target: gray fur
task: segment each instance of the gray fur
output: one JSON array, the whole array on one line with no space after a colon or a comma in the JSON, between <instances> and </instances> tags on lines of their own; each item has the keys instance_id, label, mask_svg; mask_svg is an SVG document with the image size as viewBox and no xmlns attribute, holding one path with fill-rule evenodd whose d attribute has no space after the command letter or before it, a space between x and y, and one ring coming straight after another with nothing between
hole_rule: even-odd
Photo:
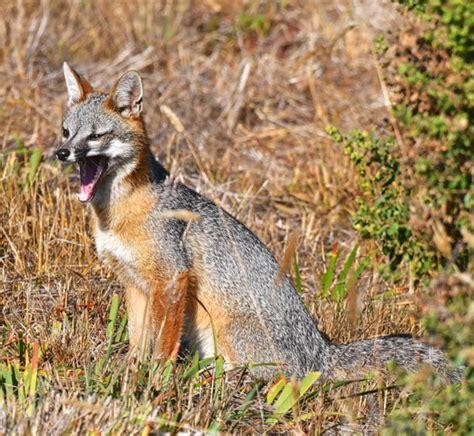
<instances>
[{"instance_id":1,"label":"gray fur","mask_svg":"<svg viewBox=\"0 0 474 436\"><path fill-rule=\"evenodd\" d=\"M113 201L113 196L127 194L115 188L123 177L133 171L136 158L134 144L144 144L148 154L148 179L158 204L148 215L144 223L153 235L154 254L160 265L166 265L170 277L191 269L197 278L201 302L210 302L221 307L226 314L230 314L230 329L227 334L239 364L275 363L277 368L265 366L254 369L256 376L269 377L277 370L301 378L310 371L322 371L323 378L359 376L372 369L383 367L385 363L392 360L408 371L416 371L421 363L430 364L450 381L461 380L462 369L452 369L441 351L408 337L395 336L364 340L344 345L332 344L320 330L287 277L279 280L279 265L267 248L247 227L209 200L182 184L170 179L169 174L151 155L146 134L135 131L125 122L120 107L123 102L133 106L141 103L141 84L137 73L132 72L122 76L115 88L117 98L118 112L104 110L106 95L92 93L69 109L64 118L63 125L70 133L63 146L73 151L72 162L82 155L101 154L109 158L108 169L92 202L103 206ZM199 350L202 346L193 321L188 319L182 335L182 343ZM165 212L184 209L199 215L202 219L188 222L167 216ZM98 141L89 141L91 132L108 132ZM120 155L112 147L120 143Z\"/></svg>"}]
</instances>

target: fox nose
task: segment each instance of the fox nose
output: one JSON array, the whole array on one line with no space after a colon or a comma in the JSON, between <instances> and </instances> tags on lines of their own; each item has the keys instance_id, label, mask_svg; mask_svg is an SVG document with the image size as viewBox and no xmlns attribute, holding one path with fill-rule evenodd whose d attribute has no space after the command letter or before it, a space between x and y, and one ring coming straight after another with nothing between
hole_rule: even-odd
<instances>
[{"instance_id":1,"label":"fox nose","mask_svg":"<svg viewBox=\"0 0 474 436\"><path fill-rule=\"evenodd\" d=\"M69 150L65 148L60 148L62 149L57 150L56 155L58 159L65 162L70 155L70 150Z\"/></svg>"}]
</instances>

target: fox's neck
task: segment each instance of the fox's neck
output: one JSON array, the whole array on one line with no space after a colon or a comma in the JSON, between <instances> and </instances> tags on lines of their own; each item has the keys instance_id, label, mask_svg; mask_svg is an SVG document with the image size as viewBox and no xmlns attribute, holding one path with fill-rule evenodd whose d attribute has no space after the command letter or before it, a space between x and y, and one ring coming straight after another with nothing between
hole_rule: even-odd
<instances>
[{"instance_id":1,"label":"fox's neck","mask_svg":"<svg viewBox=\"0 0 474 436\"><path fill-rule=\"evenodd\" d=\"M152 184L160 183L164 181L169 174L162 165L156 161L152 153L148 144L144 142L138 149L137 157L128 164L126 164L116 171L109 174L102 181L92 201L92 205L98 222L97 224L103 228L109 228L116 217L118 209L121 213L130 214L140 211L140 205L143 201L143 196L147 197L147 204L152 200L148 197L153 196Z\"/></svg>"}]
</instances>

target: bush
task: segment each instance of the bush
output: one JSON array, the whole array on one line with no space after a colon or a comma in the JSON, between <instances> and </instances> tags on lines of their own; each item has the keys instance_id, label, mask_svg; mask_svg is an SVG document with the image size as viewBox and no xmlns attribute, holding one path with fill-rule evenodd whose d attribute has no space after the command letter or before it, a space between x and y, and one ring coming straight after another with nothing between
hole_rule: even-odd
<instances>
[{"instance_id":1,"label":"bush","mask_svg":"<svg viewBox=\"0 0 474 436\"><path fill-rule=\"evenodd\" d=\"M358 131L348 135L341 134L337 129L331 128L330 133L335 140L343 145L346 153L356 166L360 176L361 196L352 220L363 238L375 240L389 261L388 273L391 279L400 279L400 265L407 264L416 279L426 279L446 267L463 271L467 269L470 248L467 242L474 231L472 216L474 190L472 186L474 125L473 121L474 81L472 54L474 27L474 15L472 9L456 0L451 0L440 5L435 1L416 1L404 2L430 20L430 24L415 24L399 34L398 38L382 57L386 70L388 83L393 93L394 107L393 114L397 119L400 132L397 140L395 135L381 138L374 134Z\"/></svg>"},{"instance_id":2,"label":"bush","mask_svg":"<svg viewBox=\"0 0 474 436\"><path fill-rule=\"evenodd\" d=\"M379 136L374 132L356 131L345 135L333 127L328 130L333 139L342 146L358 171L359 177L360 197L353 215L353 223L363 238L375 241L387 261L382 267L386 279L395 282L404 277L407 268L417 283L427 290L419 295L419 316L428 335L452 357L457 364L467 364L466 379L462 386L440 387L440 380L432 374L418 375L404 381L410 393L403 403L389 415L386 432L393 435L402 432L424 434L427 428L430 432L467 434L474 431L474 284L469 257L474 246L473 191L474 87L474 9L470 3L459 0L399 0L406 8L408 26L388 43L379 37L375 48L380 52L388 86L392 94L392 135Z\"/></svg>"}]
</instances>

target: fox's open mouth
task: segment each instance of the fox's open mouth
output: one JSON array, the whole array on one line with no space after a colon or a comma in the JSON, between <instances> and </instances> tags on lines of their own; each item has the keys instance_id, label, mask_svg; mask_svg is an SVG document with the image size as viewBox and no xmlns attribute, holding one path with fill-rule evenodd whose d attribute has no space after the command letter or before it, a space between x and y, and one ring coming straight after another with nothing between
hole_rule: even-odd
<instances>
[{"instance_id":1,"label":"fox's open mouth","mask_svg":"<svg viewBox=\"0 0 474 436\"><path fill-rule=\"evenodd\" d=\"M83 158L78 161L80 169L80 187L79 200L84 203L90 200L94 195L96 191L98 183L107 166L107 159L102 156L94 156L92 157L87 157Z\"/></svg>"}]
</instances>

